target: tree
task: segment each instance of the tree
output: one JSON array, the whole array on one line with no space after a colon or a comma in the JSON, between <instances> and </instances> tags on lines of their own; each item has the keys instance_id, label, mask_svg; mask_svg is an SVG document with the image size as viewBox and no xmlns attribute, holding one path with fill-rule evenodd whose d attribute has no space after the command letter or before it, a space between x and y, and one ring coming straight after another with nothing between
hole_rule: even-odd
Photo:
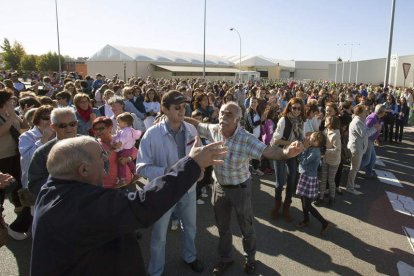
<instances>
[{"instance_id":1,"label":"tree","mask_svg":"<svg viewBox=\"0 0 414 276\"><path fill-rule=\"evenodd\" d=\"M49 52L46 54L42 55L37 59L36 66L39 71L58 71L59 69L59 56L54 52ZM62 66L62 68L65 61L65 60L61 55L60 57Z\"/></svg>"},{"instance_id":2,"label":"tree","mask_svg":"<svg viewBox=\"0 0 414 276\"><path fill-rule=\"evenodd\" d=\"M20 62L22 58L25 54L25 51L22 45L15 41L12 46L7 38L5 38L3 44L0 48L4 51L3 56L3 57L6 69L9 69L16 70L20 69Z\"/></svg>"},{"instance_id":3,"label":"tree","mask_svg":"<svg viewBox=\"0 0 414 276\"><path fill-rule=\"evenodd\" d=\"M21 59L20 66L22 70L30 71L34 71L37 70L36 64L37 62L38 57L34 55L26 55Z\"/></svg>"}]
</instances>

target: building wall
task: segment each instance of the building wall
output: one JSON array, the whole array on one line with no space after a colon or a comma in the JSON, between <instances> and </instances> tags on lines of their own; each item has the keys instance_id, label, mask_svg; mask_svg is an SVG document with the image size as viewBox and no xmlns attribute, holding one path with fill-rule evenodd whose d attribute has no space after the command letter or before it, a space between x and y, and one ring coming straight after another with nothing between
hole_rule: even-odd
<instances>
[{"instance_id":1,"label":"building wall","mask_svg":"<svg viewBox=\"0 0 414 276\"><path fill-rule=\"evenodd\" d=\"M378 84L383 84L385 75L386 58L381 59L365 60L361 61L348 63L349 62L335 64L335 63L329 65L329 80L335 81L335 72L337 69L337 82L342 82L342 72L344 72L344 82L349 82L349 80L353 83L358 82ZM408 63L412 64L406 80L406 86L413 87L414 77L414 56L403 56L399 57L397 69L392 67L390 68L389 83L392 85L403 86L404 82L403 63ZM397 78L395 78L395 73L397 73ZM358 69L358 77L357 74L357 67ZM352 76L349 78L349 73Z\"/></svg>"},{"instance_id":2,"label":"building wall","mask_svg":"<svg viewBox=\"0 0 414 276\"><path fill-rule=\"evenodd\" d=\"M302 69L298 68L295 70L294 77L295 79L300 80L308 79L315 80L327 80L329 76L329 72L328 69L323 69L325 70L319 69Z\"/></svg>"},{"instance_id":3,"label":"building wall","mask_svg":"<svg viewBox=\"0 0 414 276\"><path fill-rule=\"evenodd\" d=\"M124 77L124 66L125 64L126 78L131 76L140 77L145 77L150 76L154 73L153 65L147 62L143 62L127 61L126 62L120 61L87 61L87 75L95 76L99 72L107 77L111 77L117 74L122 80Z\"/></svg>"}]
</instances>

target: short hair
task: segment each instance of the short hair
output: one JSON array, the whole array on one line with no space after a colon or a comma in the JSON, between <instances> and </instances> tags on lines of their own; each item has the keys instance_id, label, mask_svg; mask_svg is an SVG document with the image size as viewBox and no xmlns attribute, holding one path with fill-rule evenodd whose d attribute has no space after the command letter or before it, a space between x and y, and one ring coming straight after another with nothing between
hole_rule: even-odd
<instances>
[{"instance_id":1,"label":"short hair","mask_svg":"<svg viewBox=\"0 0 414 276\"><path fill-rule=\"evenodd\" d=\"M47 169L49 173L52 177L60 177L64 176L66 177L75 175L80 165L85 162L90 163L94 162L94 159L87 150L88 144L93 143L98 143L94 138L87 136L78 136L80 137L69 138L59 141L54 145L49 153L46 165Z\"/></svg>"},{"instance_id":2,"label":"short hair","mask_svg":"<svg viewBox=\"0 0 414 276\"><path fill-rule=\"evenodd\" d=\"M97 124L102 123L107 127L113 127L113 122L111 118L104 116L100 116L98 117L93 121L92 126L93 127Z\"/></svg>"},{"instance_id":3,"label":"short hair","mask_svg":"<svg viewBox=\"0 0 414 276\"><path fill-rule=\"evenodd\" d=\"M34 97L30 96L26 97L23 97L19 99L19 105L22 110L27 104L28 107L32 106L33 107L40 107L42 105L38 99Z\"/></svg>"},{"instance_id":4,"label":"short hair","mask_svg":"<svg viewBox=\"0 0 414 276\"><path fill-rule=\"evenodd\" d=\"M123 106L124 107L125 107L125 103L123 98L119 96L114 96L112 97L108 100L108 104L111 105L115 103L117 103Z\"/></svg>"},{"instance_id":5,"label":"short hair","mask_svg":"<svg viewBox=\"0 0 414 276\"><path fill-rule=\"evenodd\" d=\"M83 93L78 93L74 96L73 100L73 104L74 102L75 107L78 107L79 103L80 103L81 99L86 98L90 103L90 99L88 95L89 94Z\"/></svg>"},{"instance_id":6,"label":"short hair","mask_svg":"<svg viewBox=\"0 0 414 276\"><path fill-rule=\"evenodd\" d=\"M242 117L242 111L240 107L236 102L231 101L226 103L221 106L220 110L230 106L236 109L236 113L238 117L239 121Z\"/></svg>"},{"instance_id":7,"label":"short hair","mask_svg":"<svg viewBox=\"0 0 414 276\"><path fill-rule=\"evenodd\" d=\"M42 106L43 105L51 105L56 107L57 106L56 104L50 97L46 96L39 96L38 99Z\"/></svg>"},{"instance_id":8,"label":"short hair","mask_svg":"<svg viewBox=\"0 0 414 276\"><path fill-rule=\"evenodd\" d=\"M59 123L59 119L64 116L68 115L72 115L75 122L77 120L75 110L71 107L62 107L60 108L56 108L52 110L51 115L51 123L55 125Z\"/></svg>"},{"instance_id":9,"label":"short hair","mask_svg":"<svg viewBox=\"0 0 414 276\"><path fill-rule=\"evenodd\" d=\"M116 118L116 119L121 121L127 123L127 124L130 128L133 124L133 119L134 121L132 114L128 112L126 112L119 114Z\"/></svg>"},{"instance_id":10,"label":"short hair","mask_svg":"<svg viewBox=\"0 0 414 276\"><path fill-rule=\"evenodd\" d=\"M134 93L134 88L131 86L127 86L123 88L122 94L124 98L127 98L128 93L132 92L133 95Z\"/></svg>"},{"instance_id":11,"label":"short hair","mask_svg":"<svg viewBox=\"0 0 414 276\"><path fill-rule=\"evenodd\" d=\"M354 113L355 115L359 115L361 114L368 109L367 108L365 105L358 105L357 106L356 105L354 109Z\"/></svg>"},{"instance_id":12,"label":"short hair","mask_svg":"<svg viewBox=\"0 0 414 276\"><path fill-rule=\"evenodd\" d=\"M319 107L318 109L317 103L313 102L309 102L309 103L305 105L305 108L306 116L309 116L311 112L319 112Z\"/></svg>"},{"instance_id":13,"label":"short hair","mask_svg":"<svg viewBox=\"0 0 414 276\"><path fill-rule=\"evenodd\" d=\"M68 103L69 102L71 98L71 94L67 91L60 91L62 92L58 92L55 96L56 99L59 98L65 99Z\"/></svg>"},{"instance_id":14,"label":"short hair","mask_svg":"<svg viewBox=\"0 0 414 276\"><path fill-rule=\"evenodd\" d=\"M2 89L4 90L0 90L0 108L4 108L3 107L6 103L6 102L10 100L11 97L12 99L13 93L10 91L9 91Z\"/></svg>"},{"instance_id":15,"label":"short hair","mask_svg":"<svg viewBox=\"0 0 414 276\"><path fill-rule=\"evenodd\" d=\"M103 92L102 97L104 99L108 99L114 96L115 94L115 92L114 91L110 89L107 89Z\"/></svg>"},{"instance_id":16,"label":"short hair","mask_svg":"<svg viewBox=\"0 0 414 276\"><path fill-rule=\"evenodd\" d=\"M381 104L377 104L375 107L375 113L378 115L386 112L386 108L385 106Z\"/></svg>"},{"instance_id":17,"label":"short hair","mask_svg":"<svg viewBox=\"0 0 414 276\"><path fill-rule=\"evenodd\" d=\"M54 107L50 105L44 105L37 108L37 109L33 116L32 123L33 121L33 125L38 125L40 122L42 116L46 114L49 114L49 116L54 108Z\"/></svg>"}]
</instances>

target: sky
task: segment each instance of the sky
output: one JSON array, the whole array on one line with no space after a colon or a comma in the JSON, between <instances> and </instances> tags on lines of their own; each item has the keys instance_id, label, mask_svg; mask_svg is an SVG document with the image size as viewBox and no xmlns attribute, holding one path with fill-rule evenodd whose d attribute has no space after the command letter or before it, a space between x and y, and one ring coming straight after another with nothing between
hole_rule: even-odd
<instances>
[{"instance_id":1,"label":"sky","mask_svg":"<svg viewBox=\"0 0 414 276\"><path fill-rule=\"evenodd\" d=\"M348 60L361 60L387 57L392 0L256 0L252 1L240 0L207 0L206 53L219 56L239 56L239 38L236 33L229 30L232 26L240 32L242 43L242 55L261 55L271 58L293 60L334 60L338 57ZM61 54L73 57L90 57L107 44L198 53L203 53L204 7L204 0L57 0L59 20ZM1 0L2 14L0 28L0 36L1 44L6 37L12 42L17 41L23 45L27 54L41 54L51 51L57 52L57 42L55 8L55 0ZM414 0L396 0L393 43L392 54L405 55L414 55L414 18L411 14L414 10Z\"/></svg>"}]
</instances>

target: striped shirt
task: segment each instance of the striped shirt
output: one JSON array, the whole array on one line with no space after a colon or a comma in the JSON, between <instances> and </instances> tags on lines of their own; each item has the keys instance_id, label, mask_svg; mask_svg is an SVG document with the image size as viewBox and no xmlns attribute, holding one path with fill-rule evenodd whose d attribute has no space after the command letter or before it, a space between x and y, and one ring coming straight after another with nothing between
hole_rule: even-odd
<instances>
[{"instance_id":1,"label":"striped shirt","mask_svg":"<svg viewBox=\"0 0 414 276\"><path fill-rule=\"evenodd\" d=\"M214 142L223 141L226 147L228 152L223 164L214 166L214 176L217 182L222 185L237 185L243 183L250 177L249 162L252 159L260 159L264 151L267 146L247 131L239 127L234 132L233 136L226 138L222 135L218 124L206 124L200 123L197 128L200 136Z\"/></svg>"}]
</instances>

